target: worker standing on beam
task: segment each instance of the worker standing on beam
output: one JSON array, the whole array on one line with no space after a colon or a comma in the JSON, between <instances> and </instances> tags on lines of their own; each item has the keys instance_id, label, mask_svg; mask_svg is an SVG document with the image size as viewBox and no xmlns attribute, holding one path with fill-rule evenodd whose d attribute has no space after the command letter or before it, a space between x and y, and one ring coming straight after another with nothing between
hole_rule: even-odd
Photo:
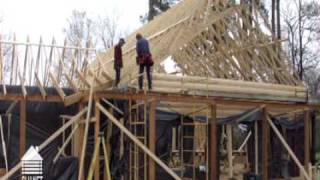
<instances>
[{"instance_id":1,"label":"worker standing on beam","mask_svg":"<svg viewBox=\"0 0 320 180\"><path fill-rule=\"evenodd\" d=\"M114 86L117 87L120 81L121 71L122 66L123 68L122 53L122 47L125 43L125 40L122 38L121 37L117 45L115 46L114 51L114 67L116 75L115 79L115 83Z\"/></svg>"},{"instance_id":2,"label":"worker standing on beam","mask_svg":"<svg viewBox=\"0 0 320 180\"><path fill-rule=\"evenodd\" d=\"M151 67L152 67L154 63L153 64L152 56L150 52L149 45L149 43L139 32L136 36L137 43L136 44L137 60L137 65L139 65L139 90L142 90L143 86L143 77L144 69L146 68L147 77L148 81L148 89L151 90L152 88L152 82Z\"/></svg>"}]
</instances>

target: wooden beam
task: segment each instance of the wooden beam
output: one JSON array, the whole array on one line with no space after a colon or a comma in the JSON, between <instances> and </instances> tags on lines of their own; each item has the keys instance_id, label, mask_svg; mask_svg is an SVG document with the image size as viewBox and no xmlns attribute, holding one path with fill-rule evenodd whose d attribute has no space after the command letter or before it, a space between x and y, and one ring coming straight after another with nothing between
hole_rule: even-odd
<instances>
[{"instance_id":1,"label":"wooden beam","mask_svg":"<svg viewBox=\"0 0 320 180\"><path fill-rule=\"evenodd\" d=\"M96 169L100 169L99 168L99 167L97 168L97 160L99 163L99 152L101 140L99 136L97 140L95 140L94 151L92 156L92 160L91 161L89 170L87 180L92 180L93 175ZM95 173L94 179L96 180L96 175Z\"/></svg>"},{"instance_id":2,"label":"wooden beam","mask_svg":"<svg viewBox=\"0 0 320 180\"><path fill-rule=\"evenodd\" d=\"M4 160L5 160L5 164L6 172L8 172L8 167L9 169L8 165L7 152L6 146L7 147L5 143L4 132L2 120L2 118L0 115L0 133L2 144L2 149Z\"/></svg>"},{"instance_id":3,"label":"wooden beam","mask_svg":"<svg viewBox=\"0 0 320 180\"><path fill-rule=\"evenodd\" d=\"M20 73L21 72L18 73L21 84L21 88L24 99L25 97L26 99L27 93L24 83L25 83L25 78L22 77Z\"/></svg>"},{"instance_id":4,"label":"wooden beam","mask_svg":"<svg viewBox=\"0 0 320 180\"><path fill-rule=\"evenodd\" d=\"M54 87L58 93L60 97L62 100L63 101L65 100L65 96L66 96L63 90L59 85L58 82L54 76L50 71L49 74L49 75L52 83Z\"/></svg>"},{"instance_id":5,"label":"wooden beam","mask_svg":"<svg viewBox=\"0 0 320 180\"><path fill-rule=\"evenodd\" d=\"M80 165L79 169L78 180L82 180L83 178L84 168L85 156L87 144L88 133L89 129L89 124L91 113L92 106L93 100L93 94L94 82L93 80L91 86L90 90L88 106L88 110L86 116L85 130L84 133L83 142L81 151L80 162L79 160L80 164L78 165Z\"/></svg>"},{"instance_id":6,"label":"wooden beam","mask_svg":"<svg viewBox=\"0 0 320 180\"><path fill-rule=\"evenodd\" d=\"M45 99L47 95L45 90L40 80L39 79L38 75L36 74L38 73L35 73L35 77L36 83L38 87L43 98L44 99Z\"/></svg>"},{"instance_id":7,"label":"wooden beam","mask_svg":"<svg viewBox=\"0 0 320 180\"><path fill-rule=\"evenodd\" d=\"M217 129L217 108L215 104L209 104L210 110L211 118L209 122L209 136L208 134L209 142L209 178L210 180L214 180L219 179L219 164L217 152Z\"/></svg>"},{"instance_id":8,"label":"wooden beam","mask_svg":"<svg viewBox=\"0 0 320 180\"><path fill-rule=\"evenodd\" d=\"M270 125L273 130L278 137L281 142L285 148L288 152L291 157L298 167L300 171L303 175L306 180L312 180L312 178L308 175L307 171L309 171L309 167L306 171L306 168L305 170L302 164L296 156L292 150L283 137L280 132L274 124L269 116L267 116L267 121Z\"/></svg>"},{"instance_id":9,"label":"wooden beam","mask_svg":"<svg viewBox=\"0 0 320 180\"><path fill-rule=\"evenodd\" d=\"M310 123L310 112L308 108L304 113L304 166L306 171L308 172L309 170L310 154L310 130L311 132Z\"/></svg>"},{"instance_id":10,"label":"wooden beam","mask_svg":"<svg viewBox=\"0 0 320 180\"><path fill-rule=\"evenodd\" d=\"M64 100L64 104L65 106L69 106L78 102L81 101L82 97L83 99L84 93L82 92L77 92L73 94L65 97Z\"/></svg>"},{"instance_id":11,"label":"wooden beam","mask_svg":"<svg viewBox=\"0 0 320 180\"><path fill-rule=\"evenodd\" d=\"M150 103L149 118L149 147L150 151L154 154L156 154L156 144L157 140L156 123L156 110L158 102L158 101L155 100ZM148 179L151 180L156 180L156 165L154 161L149 156L148 173Z\"/></svg>"},{"instance_id":12,"label":"wooden beam","mask_svg":"<svg viewBox=\"0 0 320 180\"><path fill-rule=\"evenodd\" d=\"M54 156L53 163L55 164L59 157L62 153L71 140L72 138L79 126L77 123L74 128L73 128L71 132L62 146L59 150L55 157Z\"/></svg>"},{"instance_id":13,"label":"wooden beam","mask_svg":"<svg viewBox=\"0 0 320 180\"><path fill-rule=\"evenodd\" d=\"M26 149L26 121L27 121L26 117L27 109L26 104L26 100L21 100L23 101L20 101L20 114L19 131L19 155L20 159L24 154Z\"/></svg>"},{"instance_id":14,"label":"wooden beam","mask_svg":"<svg viewBox=\"0 0 320 180\"><path fill-rule=\"evenodd\" d=\"M105 138L103 136L102 139L102 143L104 156L105 168L106 176L107 180L112 180L111 178L109 164L109 159L106 146Z\"/></svg>"},{"instance_id":15,"label":"wooden beam","mask_svg":"<svg viewBox=\"0 0 320 180\"><path fill-rule=\"evenodd\" d=\"M175 179L178 180L182 180L179 176L165 164L153 153L136 137L125 127L111 114L100 104L97 105L100 110L104 114L108 117L108 119L122 131L136 144L150 157L161 167L170 175Z\"/></svg>"},{"instance_id":16,"label":"wooden beam","mask_svg":"<svg viewBox=\"0 0 320 180\"><path fill-rule=\"evenodd\" d=\"M82 83L87 87L90 87L90 85L86 79L77 68L75 71L77 74Z\"/></svg>"},{"instance_id":17,"label":"wooden beam","mask_svg":"<svg viewBox=\"0 0 320 180\"><path fill-rule=\"evenodd\" d=\"M267 108L263 108L263 112L262 127L262 180L269 180L269 176L268 172L269 166L269 148L270 132L270 128L268 122L268 113L266 109Z\"/></svg>"},{"instance_id":18,"label":"wooden beam","mask_svg":"<svg viewBox=\"0 0 320 180\"><path fill-rule=\"evenodd\" d=\"M233 154L232 139L232 125L228 124L226 125L227 133L227 145L228 161L228 175L231 180L233 178L233 174L234 169L233 164L233 156L232 152Z\"/></svg>"},{"instance_id":19,"label":"wooden beam","mask_svg":"<svg viewBox=\"0 0 320 180\"><path fill-rule=\"evenodd\" d=\"M95 121L96 119L95 126L95 132L94 130L95 141L99 141L100 142L101 140L99 136L100 132L100 111L98 107L97 108L97 103L98 103L101 101L97 98L95 98ZM95 168L94 174L94 178L95 180L99 180L100 178L100 161L98 161L100 160L96 161L95 167L99 167L97 168ZM100 157L99 158L100 153L100 148L98 148L97 152L98 156L98 160Z\"/></svg>"},{"instance_id":20,"label":"wooden beam","mask_svg":"<svg viewBox=\"0 0 320 180\"><path fill-rule=\"evenodd\" d=\"M197 103L205 103L209 104L214 101L220 105L229 105L231 104L239 106L259 106L264 105L269 106L273 108L301 108L316 107L320 107L319 105L314 105L306 103L298 103L282 101L255 100L235 98L231 98L217 97L198 95L197 96L193 95L185 94L167 93L157 92L149 92L145 94L144 92L139 93L133 92L122 93L117 91L102 91L94 93L97 97L109 99L138 100L150 99L154 98L160 101L174 102Z\"/></svg>"},{"instance_id":21,"label":"wooden beam","mask_svg":"<svg viewBox=\"0 0 320 180\"><path fill-rule=\"evenodd\" d=\"M55 139L63 132L73 124L79 120L88 109L89 108L85 108L83 109L69 121L63 126L54 133L39 146L39 152L42 150ZM16 166L11 169L10 170L9 172L2 177L1 176L0 180L7 180L22 167L22 162L20 161Z\"/></svg>"}]
</instances>

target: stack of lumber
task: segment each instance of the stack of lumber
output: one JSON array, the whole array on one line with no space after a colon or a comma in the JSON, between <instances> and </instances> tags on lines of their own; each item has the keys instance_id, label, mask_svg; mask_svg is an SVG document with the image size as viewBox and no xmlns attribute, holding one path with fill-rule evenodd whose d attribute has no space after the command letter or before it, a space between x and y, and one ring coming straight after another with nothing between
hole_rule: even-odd
<instances>
[{"instance_id":1,"label":"stack of lumber","mask_svg":"<svg viewBox=\"0 0 320 180\"><path fill-rule=\"evenodd\" d=\"M153 76L153 83L154 91L164 92L179 93L183 92L191 94L215 96L224 97L231 97L236 98L268 100L286 101L301 102L306 102L308 96L307 89L303 86L281 85L277 84L263 83L235 80L212 78L196 76L183 76L171 75L167 74L155 73Z\"/></svg>"}]
</instances>

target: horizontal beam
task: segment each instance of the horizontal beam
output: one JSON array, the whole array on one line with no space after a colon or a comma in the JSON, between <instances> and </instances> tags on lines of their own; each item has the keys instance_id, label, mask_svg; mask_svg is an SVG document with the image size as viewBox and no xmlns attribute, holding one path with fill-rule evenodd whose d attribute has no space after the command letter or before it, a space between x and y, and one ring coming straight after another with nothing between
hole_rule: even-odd
<instances>
[{"instance_id":1,"label":"horizontal beam","mask_svg":"<svg viewBox=\"0 0 320 180\"><path fill-rule=\"evenodd\" d=\"M45 99L43 97L41 94L33 95L28 94L25 98L23 95L24 94L12 94L8 93L7 95L0 95L0 100L3 101L11 101L22 100L26 99L27 101L31 101L48 102L63 102L60 97L59 95L47 95Z\"/></svg>"},{"instance_id":2,"label":"horizontal beam","mask_svg":"<svg viewBox=\"0 0 320 180\"><path fill-rule=\"evenodd\" d=\"M169 93L151 92L144 93L144 92L137 93L133 92L128 92L126 93L114 91L102 91L96 92L96 96L99 98L113 99L126 100L141 100L156 99L160 101L174 102L203 103L207 104L210 103L215 103L221 105L231 105L229 104L241 106L245 105L250 106L259 106L264 105L269 106L273 108L315 108L320 106L318 105L313 105L306 103L299 103L280 101L272 101L254 100L235 98L212 97L208 96L199 96L184 94Z\"/></svg>"}]
</instances>

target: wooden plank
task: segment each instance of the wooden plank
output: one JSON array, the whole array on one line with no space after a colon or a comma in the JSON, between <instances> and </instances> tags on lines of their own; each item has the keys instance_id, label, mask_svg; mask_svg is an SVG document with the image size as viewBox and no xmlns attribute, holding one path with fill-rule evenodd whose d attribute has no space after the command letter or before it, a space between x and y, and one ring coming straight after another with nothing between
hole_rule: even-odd
<instances>
[{"instance_id":1,"label":"wooden plank","mask_svg":"<svg viewBox=\"0 0 320 180\"><path fill-rule=\"evenodd\" d=\"M80 73L78 69L75 70L75 71L77 74L82 83L87 87L90 87L90 85L86 79L81 73L81 71Z\"/></svg>"},{"instance_id":2,"label":"wooden plank","mask_svg":"<svg viewBox=\"0 0 320 180\"><path fill-rule=\"evenodd\" d=\"M5 168L7 173L8 171L8 167L9 169L7 155L7 151L6 146L7 148L5 141L4 134L4 130L2 121L2 117L0 115L0 133L2 145L2 150L5 163Z\"/></svg>"},{"instance_id":3,"label":"wooden plank","mask_svg":"<svg viewBox=\"0 0 320 180\"><path fill-rule=\"evenodd\" d=\"M88 174L87 180L92 180L95 169L100 169L99 168L99 167L97 168L97 160L99 163L99 152L100 144L101 140L99 136L98 139L95 140L94 152L93 153L92 158L89 169ZM96 175L95 174L94 179L96 179Z\"/></svg>"},{"instance_id":4,"label":"wooden plank","mask_svg":"<svg viewBox=\"0 0 320 180\"><path fill-rule=\"evenodd\" d=\"M150 157L161 167L170 175L175 179L177 180L181 180L181 178L172 170L165 164L153 153L136 137L125 127L111 114L100 104L97 105L100 110L104 114L108 117L108 119L122 131L136 144Z\"/></svg>"},{"instance_id":5,"label":"wooden plank","mask_svg":"<svg viewBox=\"0 0 320 180\"><path fill-rule=\"evenodd\" d=\"M219 164L217 150L217 123L217 112L216 105L214 104L209 104L211 117L209 124L209 147L209 178L210 180L214 180L219 179Z\"/></svg>"},{"instance_id":6,"label":"wooden plank","mask_svg":"<svg viewBox=\"0 0 320 180\"><path fill-rule=\"evenodd\" d=\"M19 157L21 158L24 154L26 150L26 120L27 122L26 115L27 111L26 106L26 100L21 100L23 101L20 101L20 114L19 131Z\"/></svg>"},{"instance_id":7,"label":"wooden plank","mask_svg":"<svg viewBox=\"0 0 320 180\"><path fill-rule=\"evenodd\" d=\"M46 98L47 95L45 90L40 80L39 81L39 77L38 77L37 73L35 73L35 77L36 83L38 87L43 98L43 99L47 99Z\"/></svg>"},{"instance_id":8,"label":"wooden plank","mask_svg":"<svg viewBox=\"0 0 320 180\"><path fill-rule=\"evenodd\" d=\"M214 101L220 105L228 105L232 104L238 106L259 106L264 105L269 106L273 108L297 108L320 107L319 105L306 103L297 103L285 101L275 101L259 100L255 100L235 98L230 98L218 97L198 95L183 94L155 92L142 93L130 92L124 93L113 91L100 91L95 93L97 97L109 99L136 100L155 99L159 99L159 101L175 102L196 103L205 103L209 104Z\"/></svg>"},{"instance_id":9,"label":"wooden plank","mask_svg":"<svg viewBox=\"0 0 320 180\"><path fill-rule=\"evenodd\" d=\"M233 145L232 140L232 126L229 124L226 125L227 135L227 145L228 161L228 176L231 180L232 179L234 175L233 176L234 172L232 171L234 171L233 160L233 153L232 155L233 150L232 143Z\"/></svg>"},{"instance_id":10,"label":"wooden plank","mask_svg":"<svg viewBox=\"0 0 320 180\"><path fill-rule=\"evenodd\" d=\"M95 126L95 132L94 130L95 141L97 141L101 142L101 140L99 136L100 132L100 111L98 107L97 108L97 103L98 103L101 101L97 98L95 98L95 121L96 119ZM96 161L95 166L96 167L94 173L94 178L95 180L99 180L100 178L100 161L98 161L100 160ZM100 153L100 149L98 148L97 152L98 158L99 160L100 156L99 158Z\"/></svg>"},{"instance_id":11,"label":"wooden plank","mask_svg":"<svg viewBox=\"0 0 320 180\"><path fill-rule=\"evenodd\" d=\"M268 113L265 107L263 110L262 128L262 180L269 180L269 176L268 172L269 166L269 146L270 134L270 130L267 118L268 118Z\"/></svg>"},{"instance_id":12,"label":"wooden plank","mask_svg":"<svg viewBox=\"0 0 320 180\"><path fill-rule=\"evenodd\" d=\"M25 79L21 76L20 72L18 73L21 84L21 88L24 99L25 97L26 99L27 93L24 83L25 83Z\"/></svg>"},{"instance_id":13,"label":"wooden plank","mask_svg":"<svg viewBox=\"0 0 320 180\"><path fill-rule=\"evenodd\" d=\"M73 116L71 120L69 121L54 133L39 146L38 151L41 152L41 150L42 150L55 139L63 132L73 124L79 120L88 109L89 108L85 108L81 110L77 115ZM0 180L7 180L22 167L22 163L21 160L18 164L11 169L10 170L9 172L2 177L1 176Z\"/></svg>"},{"instance_id":14,"label":"wooden plank","mask_svg":"<svg viewBox=\"0 0 320 180\"><path fill-rule=\"evenodd\" d=\"M73 94L65 97L64 100L64 104L65 106L69 106L73 104L78 103L83 97L85 93L81 92L77 92Z\"/></svg>"},{"instance_id":15,"label":"wooden plank","mask_svg":"<svg viewBox=\"0 0 320 180\"><path fill-rule=\"evenodd\" d=\"M158 103L159 102L155 100L150 103L149 118L149 147L150 151L154 154L156 154L156 144L157 140L156 129L156 108ZM148 179L151 180L156 180L156 165L154 161L149 156L148 173Z\"/></svg>"},{"instance_id":16,"label":"wooden plank","mask_svg":"<svg viewBox=\"0 0 320 180\"><path fill-rule=\"evenodd\" d=\"M307 170L305 169L304 168L302 164L292 150L286 141L283 137L280 132L274 124L269 116L267 116L267 121L270 125L273 130L278 137L281 142L285 148L286 149L293 160L298 167L300 171L303 175L305 179L309 180L313 180L312 179L308 174L307 172L309 168Z\"/></svg>"},{"instance_id":17,"label":"wooden plank","mask_svg":"<svg viewBox=\"0 0 320 180\"><path fill-rule=\"evenodd\" d=\"M308 172L309 168L310 158L310 130L311 132L310 123L310 112L308 108L304 113L304 167L307 172Z\"/></svg>"},{"instance_id":18,"label":"wooden plank","mask_svg":"<svg viewBox=\"0 0 320 180\"><path fill-rule=\"evenodd\" d=\"M105 166L106 178L108 180L112 180L111 178L109 164L109 159L106 146L105 138L103 136L102 138L102 142L104 157Z\"/></svg>"},{"instance_id":19,"label":"wooden plank","mask_svg":"<svg viewBox=\"0 0 320 180\"><path fill-rule=\"evenodd\" d=\"M79 126L77 123L70 133L66 140L62 146L59 150L55 157L54 156L53 163L55 164L59 157L62 153L71 140L72 138Z\"/></svg>"},{"instance_id":20,"label":"wooden plank","mask_svg":"<svg viewBox=\"0 0 320 180\"><path fill-rule=\"evenodd\" d=\"M89 99L88 106L88 110L86 116L86 120L84 133L82 146L80 160L79 159L80 164L78 165L80 165L79 169L78 180L82 180L84 176L83 177L85 156L87 144L88 133L89 129L89 124L91 113L92 106L93 100L93 96L94 82L93 80L90 89Z\"/></svg>"},{"instance_id":21,"label":"wooden plank","mask_svg":"<svg viewBox=\"0 0 320 180\"><path fill-rule=\"evenodd\" d=\"M58 93L60 97L62 100L63 101L65 100L65 96L66 96L63 90L59 85L58 82L55 77L50 71L49 74L49 75L52 83L54 87Z\"/></svg>"}]
</instances>

